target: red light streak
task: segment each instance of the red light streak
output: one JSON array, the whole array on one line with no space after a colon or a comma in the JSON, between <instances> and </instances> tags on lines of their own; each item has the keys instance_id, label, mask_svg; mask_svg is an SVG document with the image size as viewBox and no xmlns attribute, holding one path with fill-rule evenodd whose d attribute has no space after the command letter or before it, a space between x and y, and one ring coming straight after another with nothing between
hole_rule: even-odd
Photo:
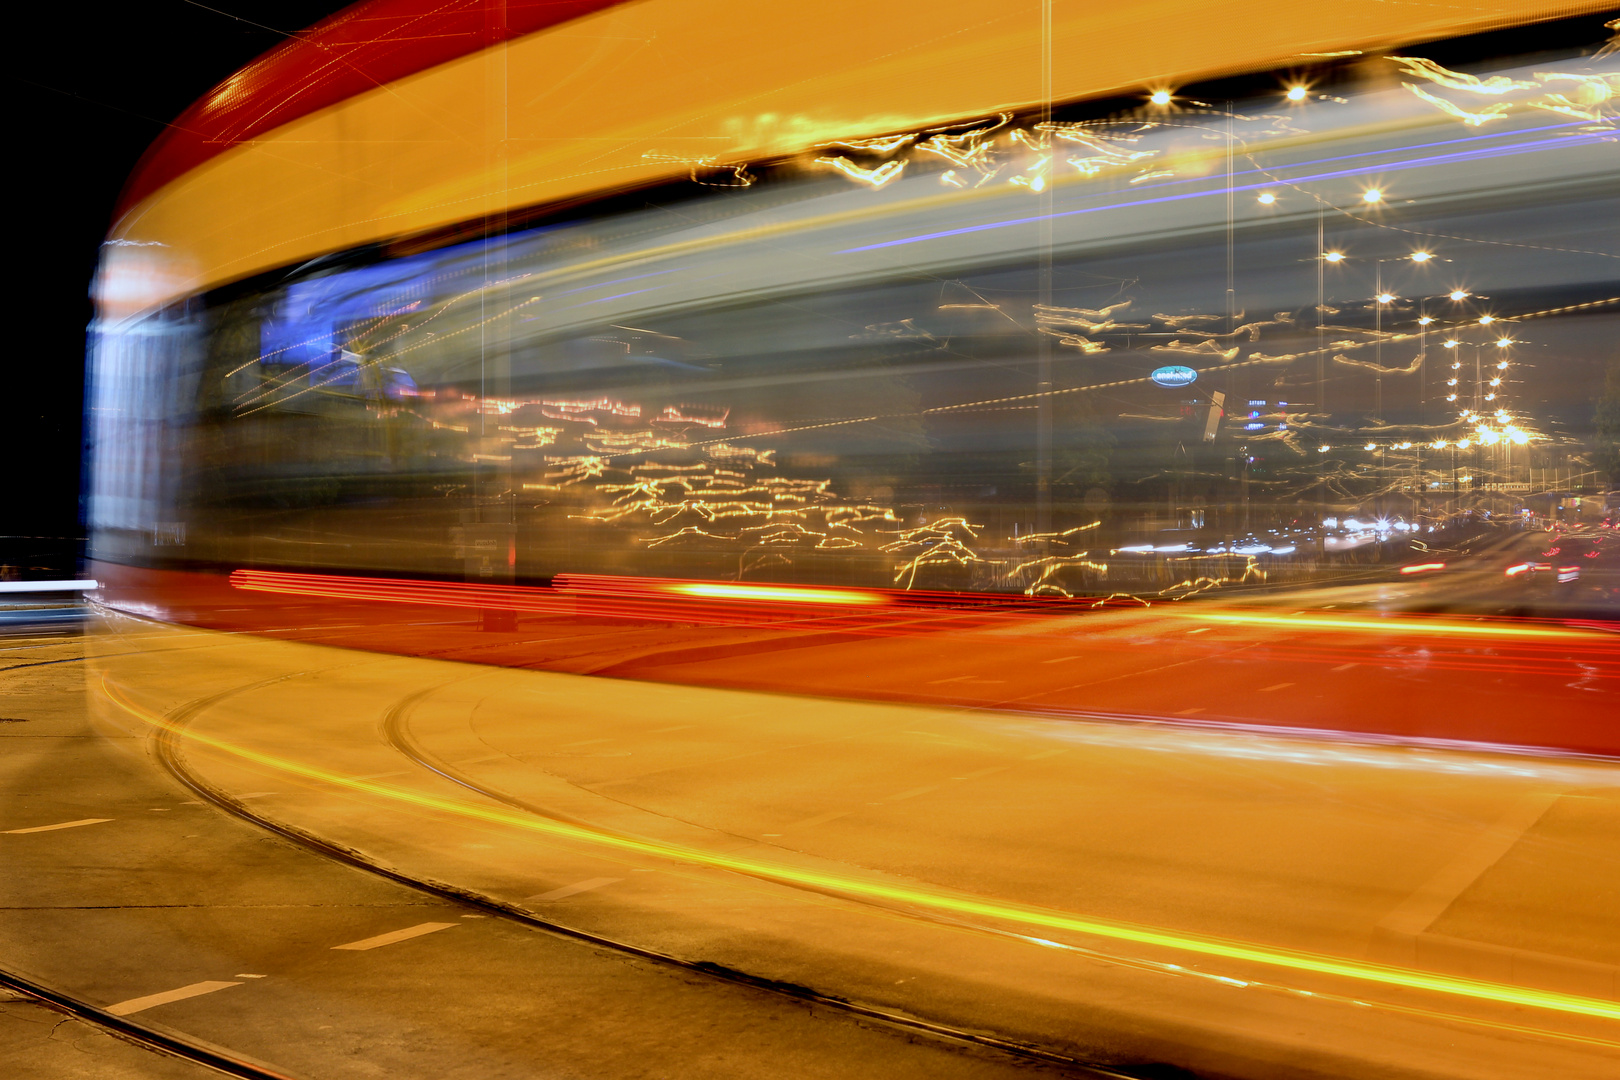
<instances>
[{"instance_id":1,"label":"red light streak","mask_svg":"<svg viewBox=\"0 0 1620 1080\"><path fill-rule=\"evenodd\" d=\"M1433 563L1415 564L1402 567L1398 571L1403 575L1445 570L1448 565L1444 562L1431 562Z\"/></svg>"}]
</instances>

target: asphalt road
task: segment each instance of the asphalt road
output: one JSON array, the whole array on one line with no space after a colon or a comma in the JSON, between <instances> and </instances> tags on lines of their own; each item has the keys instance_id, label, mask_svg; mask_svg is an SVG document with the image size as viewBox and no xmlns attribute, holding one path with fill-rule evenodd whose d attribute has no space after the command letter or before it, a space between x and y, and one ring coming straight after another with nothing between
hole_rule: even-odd
<instances>
[{"instance_id":1,"label":"asphalt road","mask_svg":"<svg viewBox=\"0 0 1620 1080\"><path fill-rule=\"evenodd\" d=\"M1607 915L1620 901L1615 768L1609 761L1374 740L1303 738L1243 730L805 695L500 668L170 627L116 615L91 641L90 700L102 753L163 737L172 764L213 797L262 822L318 836L378 866L467 890L504 909L687 964L709 964L954 1030L984 1032L1058 1055L1128 1068L1168 1062L1202 1076L1608 1076L1619 1045L1615 951ZM263 997L283 1016L305 983L343 974L331 945L460 916L415 897L411 914L351 898L320 914L254 915L253 932L211 918L206 953L233 957L156 978L78 974L100 1001L243 972L279 975L164 1007L216 1036ZM366 983L364 1012L421 1035L424 1053L480 1056L506 1044L481 1025L489 1007L458 1003L524 983L530 938L495 919L462 924L357 956L421 956L408 973L391 968ZM33 818L113 820L37 836L142 850L112 837L167 814L214 814L181 798L111 808L94 781ZM82 917L28 915L20 921L41 966ZM1136 689L1208 701L1209 687L1175 668L1137 673ZM1086 624L1086 636L1122 640L1172 632L1123 611ZM588 1043L663 1007L656 995L616 1013L597 1002ZM448 994L439 980L485 932L495 958ZM169 914L163 956L197 952L190 917ZM102 914L106 942L131 931L122 908ZM1245 629L1289 648L1300 628ZM1369 657L1397 646L1344 631ZM349 1009L351 983L340 984L329 1018ZM359 1041L391 1047L380 1019ZM122 753L124 772L152 772L151 762ZM296 884L281 866L255 883ZM198 862L237 866L240 849ZM82 868L109 857L105 849L76 856ZM826 679L847 674L823 659Z\"/></svg>"},{"instance_id":2,"label":"asphalt road","mask_svg":"<svg viewBox=\"0 0 1620 1080\"><path fill-rule=\"evenodd\" d=\"M0 968L137 1022L298 1077L630 1077L1090 1075L1078 1070L954 1041L545 931L402 885L320 856L202 801L153 762L146 732L132 737L92 726L86 700L100 669L87 674L81 638L9 639L0 650L5 716L0 840L7 872L0 876ZM218 1074L110 1037L102 1030L8 993L0 1003L0 1072L33 1080L153 1080Z\"/></svg>"}]
</instances>

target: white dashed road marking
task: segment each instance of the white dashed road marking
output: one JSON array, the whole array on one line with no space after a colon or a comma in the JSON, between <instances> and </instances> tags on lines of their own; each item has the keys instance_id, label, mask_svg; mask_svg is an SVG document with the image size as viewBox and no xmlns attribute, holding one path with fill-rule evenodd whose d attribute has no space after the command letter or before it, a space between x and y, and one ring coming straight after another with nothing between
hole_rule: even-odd
<instances>
[{"instance_id":1,"label":"white dashed road marking","mask_svg":"<svg viewBox=\"0 0 1620 1080\"><path fill-rule=\"evenodd\" d=\"M114 1015L121 1016L128 1015L160 1005L206 994L241 984L233 981L203 981L168 991L127 1000L108 1007L106 1011Z\"/></svg>"},{"instance_id":2,"label":"white dashed road marking","mask_svg":"<svg viewBox=\"0 0 1620 1080\"><path fill-rule=\"evenodd\" d=\"M818 825L849 815L852 811L846 811L829 812L793 823L784 827L790 830Z\"/></svg>"},{"instance_id":3,"label":"white dashed road marking","mask_svg":"<svg viewBox=\"0 0 1620 1080\"><path fill-rule=\"evenodd\" d=\"M619 882L624 879L609 877L602 877L585 880L557 888L541 894L526 898L525 902L532 901L539 901L543 902L559 900L581 893Z\"/></svg>"},{"instance_id":4,"label":"white dashed road marking","mask_svg":"<svg viewBox=\"0 0 1620 1080\"><path fill-rule=\"evenodd\" d=\"M459 923L430 922L332 947L333 950L363 951L403 941L444 929L460 925Z\"/></svg>"},{"instance_id":5,"label":"white dashed road marking","mask_svg":"<svg viewBox=\"0 0 1620 1080\"><path fill-rule=\"evenodd\" d=\"M5 830L9 834L19 834L45 832L82 826L114 820L108 819L90 818L34 827Z\"/></svg>"}]
</instances>

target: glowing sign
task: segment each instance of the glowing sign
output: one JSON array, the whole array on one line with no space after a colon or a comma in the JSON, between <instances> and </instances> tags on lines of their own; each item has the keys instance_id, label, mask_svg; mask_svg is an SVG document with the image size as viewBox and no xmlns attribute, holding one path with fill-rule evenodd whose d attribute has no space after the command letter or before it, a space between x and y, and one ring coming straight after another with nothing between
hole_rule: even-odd
<instances>
[{"instance_id":1,"label":"glowing sign","mask_svg":"<svg viewBox=\"0 0 1620 1080\"><path fill-rule=\"evenodd\" d=\"M1198 374L1194 369L1179 365L1172 365L1155 369L1150 376L1151 380L1160 386L1171 387L1179 387L1189 385L1197 380Z\"/></svg>"}]
</instances>

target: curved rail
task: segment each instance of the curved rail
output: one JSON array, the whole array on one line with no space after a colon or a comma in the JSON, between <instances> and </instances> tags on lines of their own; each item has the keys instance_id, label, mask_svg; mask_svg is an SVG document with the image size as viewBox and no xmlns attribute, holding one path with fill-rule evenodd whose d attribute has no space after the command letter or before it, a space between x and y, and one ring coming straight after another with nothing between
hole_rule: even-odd
<instances>
[{"instance_id":1,"label":"curved rail","mask_svg":"<svg viewBox=\"0 0 1620 1080\"><path fill-rule=\"evenodd\" d=\"M907 1032L954 1043L976 1045L1034 1061L1062 1066L1084 1076L1123 1080L1132 1080L1132 1074L1025 1043L933 1022L854 1002L801 985L763 977L709 961L693 961L547 920L522 908L451 883L416 877L379 863L362 852L331 841L300 828L261 816L229 793L206 782L186 761L183 746L184 728L201 713L231 696L305 673L298 672L245 685L190 702L170 712L154 737L158 760L173 777L204 801L319 855L384 878L407 888L535 929L701 975L834 1009ZM474 791L482 790L445 771L447 767L395 746L415 763ZM384 728L396 714L431 691L417 691L391 707ZM510 796L484 793L528 812L551 816L513 801Z\"/></svg>"},{"instance_id":2,"label":"curved rail","mask_svg":"<svg viewBox=\"0 0 1620 1080\"><path fill-rule=\"evenodd\" d=\"M136 1023L66 993L12 972L0 968L0 986L37 1000L45 1006L101 1028L114 1036L154 1052L182 1059L242 1080L299 1080L295 1076L265 1064L248 1060L225 1048L146 1024Z\"/></svg>"}]
</instances>

